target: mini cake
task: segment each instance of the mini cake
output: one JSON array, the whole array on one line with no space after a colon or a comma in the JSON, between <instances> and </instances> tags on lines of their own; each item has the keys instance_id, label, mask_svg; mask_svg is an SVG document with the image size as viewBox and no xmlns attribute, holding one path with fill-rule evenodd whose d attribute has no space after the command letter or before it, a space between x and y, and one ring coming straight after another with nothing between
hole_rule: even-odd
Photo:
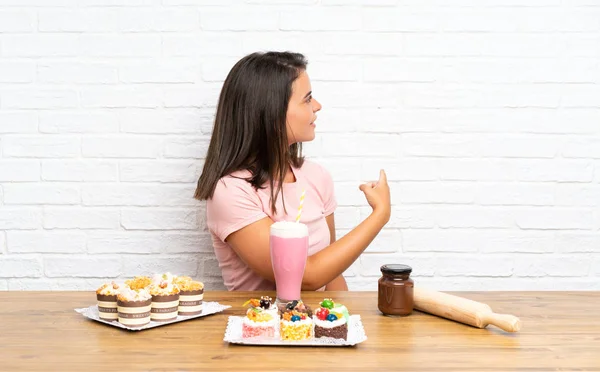
<instances>
[{"instance_id":1,"label":"mini cake","mask_svg":"<svg viewBox=\"0 0 600 372\"><path fill-rule=\"evenodd\" d=\"M121 287L115 282L110 283L106 283L96 290L98 304L99 318L104 320L113 321L118 320L117 301L117 296Z\"/></svg>"},{"instance_id":2,"label":"mini cake","mask_svg":"<svg viewBox=\"0 0 600 372\"><path fill-rule=\"evenodd\" d=\"M314 330L315 338L329 337L339 339L347 340L348 330L348 319L342 311L345 309L346 315L348 312L344 305L339 305L337 308L340 312L336 312L336 308L334 303L331 299L326 299L319 304L322 306L317 309L313 318L314 324Z\"/></svg>"},{"instance_id":3,"label":"mini cake","mask_svg":"<svg viewBox=\"0 0 600 372\"><path fill-rule=\"evenodd\" d=\"M126 286L133 290L139 290L144 289L148 287L152 284L152 279L146 276L135 276L135 278L134 279L130 279L125 281Z\"/></svg>"},{"instance_id":4,"label":"mini cake","mask_svg":"<svg viewBox=\"0 0 600 372\"><path fill-rule=\"evenodd\" d=\"M149 292L152 296L151 309L151 320L162 322L177 319L180 294L179 287L168 281L163 281L161 282L152 284L149 288Z\"/></svg>"},{"instance_id":5,"label":"mini cake","mask_svg":"<svg viewBox=\"0 0 600 372\"><path fill-rule=\"evenodd\" d=\"M252 299L246 302L244 306L250 305L243 320L242 327L242 338L261 337L274 337L278 319L278 312L270 297L263 296L260 300L256 299Z\"/></svg>"},{"instance_id":6,"label":"mini cake","mask_svg":"<svg viewBox=\"0 0 600 372\"><path fill-rule=\"evenodd\" d=\"M203 296L204 290L204 285L202 282L194 281L190 277L184 276L174 277L173 283L180 289L180 293L178 313L183 316L198 315L202 313Z\"/></svg>"},{"instance_id":7,"label":"mini cake","mask_svg":"<svg viewBox=\"0 0 600 372\"><path fill-rule=\"evenodd\" d=\"M300 301L294 301L286 305L286 311L281 315L280 328L280 338L283 340L290 340L297 341L310 339L312 336L313 323L311 319L311 315L312 313L309 308ZM304 312L299 310L304 309Z\"/></svg>"},{"instance_id":8,"label":"mini cake","mask_svg":"<svg viewBox=\"0 0 600 372\"><path fill-rule=\"evenodd\" d=\"M120 292L117 297L118 321L124 325L131 327L140 327L149 323L151 319L151 309L152 297L147 289L133 290L129 288L123 288Z\"/></svg>"}]
</instances>

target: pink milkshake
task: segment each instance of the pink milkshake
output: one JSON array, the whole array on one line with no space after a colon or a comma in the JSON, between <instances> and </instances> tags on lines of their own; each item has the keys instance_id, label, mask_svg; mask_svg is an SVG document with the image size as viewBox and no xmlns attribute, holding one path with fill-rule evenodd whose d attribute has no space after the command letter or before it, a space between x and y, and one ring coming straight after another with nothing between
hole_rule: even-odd
<instances>
[{"instance_id":1,"label":"pink milkshake","mask_svg":"<svg viewBox=\"0 0 600 372\"><path fill-rule=\"evenodd\" d=\"M276 283L277 302L282 303L300 299L301 285L308 254L308 230L306 225L299 223L282 221L274 223L271 227L270 232L270 248L272 264Z\"/></svg>"}]
</instances>

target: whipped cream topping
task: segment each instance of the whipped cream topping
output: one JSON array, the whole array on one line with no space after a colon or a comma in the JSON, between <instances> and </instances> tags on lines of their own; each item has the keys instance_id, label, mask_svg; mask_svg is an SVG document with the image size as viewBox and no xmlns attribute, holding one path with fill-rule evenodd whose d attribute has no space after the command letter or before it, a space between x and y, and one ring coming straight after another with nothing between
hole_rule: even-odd
<instances>
[{"instance_id":1,"label":"whipped cream topping","mask_svg":"<svg viewBox=\"0 0 600 372\"><path fill-rule=\"evenodd\" d=\"M180 291L179 287L174 284L170 281L165 281L167 280L152 284L149 289L150 294L153 295L171 295L179 293Z\"/></svg>"},{"instance_id":2,"label":"whipped cream topping","mask_svg":"<svg viewBox=\"0 0 600 372\"><path fill-rule=\"evenodd\" d=\"M332 328L343 325L343 324L348 323L347 322L346 318L342 317L334 321L323 320L319 319L315 316L313 316L313 320L315 325L323 328Z\"/></svg>"},{"instance_id":3,"label":"whipped cream topping","mask_svg":"<svg viewBox=\"0 0 600 372\"><path fill-rule=\"evenodd\" d=\"M113 281L112 282L103 284L102 286L97 289L96 293L100 295L118 295L120 291L124 286L120 285Z\"/></svg>"},{"instance_id":4,"label":"whipped cream topping","mask_svg":"<svg viewBox=\"0 0 600 372\"><path fill-rule=\"evenodd\" d=\"M147 289L133 290L129 288L125 287L119 292L118 299L122 301L146 301L151 299L151 295Z\"/></svg>"},{"instance_id":5,"label":"whipped cream topping","mask_svg":"<svg viewBox=\"0 0 600 372\"><path fill-rule=\"evenodd\" d=\"M175 276L169 272L165 272L167 273L159 274L155 274L152 279L153 283L159 283L163 281L166 281L171 283L177 277Z\"/></svg>"},{"instance_id":6,"label":"whipped cream topping","mask_svg":"<svg viewBox=\"0 0 600 372\"><path fill-rule=\"evenodd\" d=\"M306 325L310 325L312 324L312 320L311 319L307 317L306 319L297 321L289 321L282 319L281 318L281 323L287 326L292 325L297 326Z\"/></svg>"}]
</instances>

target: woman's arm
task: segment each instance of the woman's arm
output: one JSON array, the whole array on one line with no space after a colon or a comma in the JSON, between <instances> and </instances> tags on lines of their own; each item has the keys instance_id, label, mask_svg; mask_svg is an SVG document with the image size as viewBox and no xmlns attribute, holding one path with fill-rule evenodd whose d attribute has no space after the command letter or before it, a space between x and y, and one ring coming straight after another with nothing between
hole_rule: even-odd
<instances>
[{"instance_id":1,"label":"woman's arm","mask_svg":"<svg viewBox=\"0 0 600 372\"><path fill-rule=\"evenodd\" d=\"M326 291L348 291L348 286L343 275L340 275L326 285ZM330 243L336 242L336 235L334 214L333 213L326 217L326 221L330 232Z\"/></svg>"},{"instance_id":2,"label":"woman's arm","mask_svg":"<svg viewBox=\"0 0 600 372\"><path fill-rule=\"evenodd\" d=\"M373 209L372 213L356 227L339 240L333 242L328 247L313 255L308 257L302 284L302 290L315 290L328 284L341 275L360 255L368 246L388 221L391 213L390 194L385 173L381 170L379 181L362 184L359 188L365 195L369 204ZM243 261L259 275L267 280L274 281L274 277L270 255L269 242L270 226L274 223L268 216L229 235L226 240Z\"/></svg>"}]
</instances>

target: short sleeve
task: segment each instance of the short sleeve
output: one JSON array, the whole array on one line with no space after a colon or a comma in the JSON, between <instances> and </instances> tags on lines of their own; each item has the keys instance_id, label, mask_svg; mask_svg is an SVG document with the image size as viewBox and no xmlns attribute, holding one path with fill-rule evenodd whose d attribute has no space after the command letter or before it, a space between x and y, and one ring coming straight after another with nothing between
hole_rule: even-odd
<instances>
[{"instance_id":1,"label":"short sleeve","mask_svg":"<svg viewBox=\"0 0 600 372\"><path fill-rule=\"evenodd\" d=\"M332 178L328 170L321 166L320 166L322 173L322 184L324 208L324 213L326 217L333 213L337 207L337 203L335 195L334 183Z\"/></svg>"},{"instance_id":2,"label":"short sleeve","mask_svg":"<svg viewBox=\"0 0 600 372\"><path fill-rule=\"evenodd\" d=\"M207 225L210 231L214 233L223 243L229 235L255 222L268 216L263 210L261 201L258 195L250 183L245 180L229 176L221 179L217 184L213 197L207 201Z\"/></svg>"}]
</instances>

